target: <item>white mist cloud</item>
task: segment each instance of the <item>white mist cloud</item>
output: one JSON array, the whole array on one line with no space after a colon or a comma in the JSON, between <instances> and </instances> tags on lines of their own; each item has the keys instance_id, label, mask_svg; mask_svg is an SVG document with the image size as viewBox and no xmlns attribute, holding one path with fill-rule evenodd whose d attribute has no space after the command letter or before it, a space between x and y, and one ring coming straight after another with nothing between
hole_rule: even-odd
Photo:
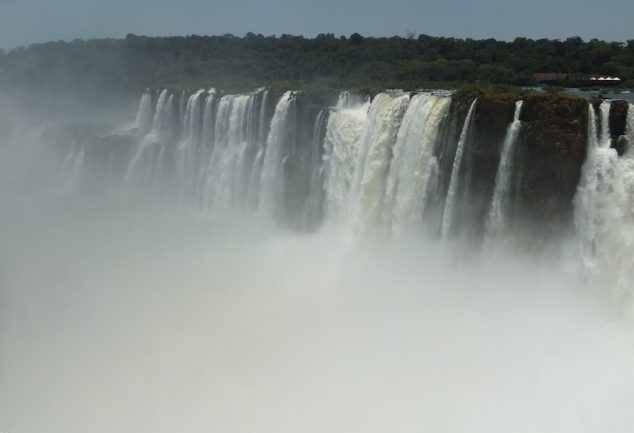
<instances>
[{"instance_id":1,"label":"white mist cloud","mask_svg":"<svg viewBox=\"0 0 634 433\"><path fill-rule=\"evenodd\" d=\"M409 240L397 243L369 240L355 245L341 241L340 231L328 228L311 235L291 233L243 217L211 220L179 210L176 204L144 209L110 208L80 195L75 200L54 195L54 158L41 150L36 127L25 121L26 132L6 141L0 171L16 175L1 178L0 253L0 425L7 433L196 432L423 432L629 432L634 422L634 334L628 321L619 320L603 287L587 288L554 257L513 254L490 258Z\"/></svg>"}]
</instances>

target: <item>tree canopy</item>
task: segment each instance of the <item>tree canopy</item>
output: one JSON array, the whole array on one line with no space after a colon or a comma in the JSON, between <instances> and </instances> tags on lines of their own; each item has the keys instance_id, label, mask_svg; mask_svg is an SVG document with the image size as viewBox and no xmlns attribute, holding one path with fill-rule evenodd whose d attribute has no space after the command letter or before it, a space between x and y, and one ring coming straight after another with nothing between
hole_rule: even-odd
<instances>
[{"instance_id":1,"label":"tree canopy","mask_svg":"<svg viewBox=\"0 0 634 433\"><path fill-rule=\"evenodd\" d=\"M213 85L226 88L244 88L275 84L294 88L309 83L326 87L398 87L409 88L423 82L484 82L498 84L533 85L533 73L550 72L577 74L601 74L619 76L625 85L634 86L634 39L624 43L595 40L585 41L578 37L560 40L517 38L511 42L492 39L481 40L409 35L405 37L365 37L355 32L349 37L321 34L312 39L293 35L267 36L248 32L243 38L228 34L220 36L148 37L129 34L125 39L99 39L50 42L21 47L0 54L0 86L39 89L64 87L87 91L137 91L150 87L200 87Z\"/></svg>"}]
</instances>

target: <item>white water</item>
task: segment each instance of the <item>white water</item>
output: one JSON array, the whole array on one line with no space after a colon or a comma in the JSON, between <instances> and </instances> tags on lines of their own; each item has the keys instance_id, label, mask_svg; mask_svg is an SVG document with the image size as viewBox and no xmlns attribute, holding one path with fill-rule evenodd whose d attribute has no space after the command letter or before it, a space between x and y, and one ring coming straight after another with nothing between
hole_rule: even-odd
<instances>
[{"instance_id":1,"label":"white water","mask_svg":"<svg viewBox=\"0 0 634 433\"><path fill-rule=\"evenodd\" d=\"M601 114L600 119L600 125L601 127L599 133L599 147L605 148L610 147L610 140L609 117L610 109L611 105L610 101L602 101L599 109Z\"/></svg>"},{"instance_id":2,"label":"white water","mask_svg":"<svg viewBox=\"0 0 634 433\"><path fill-rule=\"evenodd\" d=\"M218 104L214 140L209 163L206 171L207 175L205 182L205 203L208 208L215 206L221 207L230 205L245 192L243 160L248 143L245 133L244 121L251 97L247 95L226 95L221 98Z\"/></svg>"},{"instance_id":3,"label":"white water","mask_svg":"<svg viewBox=\"0 0 634 433\"><path fill-rule=\"evenodd\" d=\"M509 126L505 137L500 156L500 160L496 174L495 183L489 216L487 223L487 238L496 238L506 227L508 217L510 193L513 170L513 159L516 142L520 132L521 126L520 117L523 101L517 101L513 121Z\"/></svg>"},{"instance_id":4,"label":"white water","mask_svg":"<svg viewBox=\"0 0 634 433\"><path fill-rule=\"evenodd\" d=\"M198 153L201 137L203 117L203 105L206 94L205 90L202 89L189 96L185 110L184 117L182 138L177 145L175 159L177 180L179 184L179 193L181 197L188 197L193 190L196 183L197 161L199 157Z\"/></svg>"},{"instance_id":5,"label":"white water","mask_svg":"<svg viewBox=\"0 0 634 433\"><path fill-rule=\"evenodd\" d=\"M325 184L327 213L330 220L336 220L344 218L348 210L348 204L356 162L358 157L359 142L364 126L367 122L369 103L367 102L350 105L348 96L340 96L338 104L329 115L324 142L324 164L326 168Z\"/></svg>"},{"instance_id":6,"label":"white water","mask_svg":"<svg viewBox=\"0 0 634 433\"><path fill-rule=\"evenodd\" d=\"M434 147L437 142L440 124L447 116L451 99L446 96L439 96L432 94L423 93L414 96L411 101L403 119L394 148L390 169L386 184L386 201L384 209L387 214L386 218L391 224L396 233L419 229L424 226L422 219L427 203L429 190L436 184L438 174L438 162L434 152Z\"/></svg>"},{"instance_id":7,"label":"white water","mask_svg":"<svg viewBox=\"0 0 634 433\"><path fill-rule=\"evenodd\" d=\"M268 136L267 111L268 103L270 96L270 91L262 89L262 96L260 104L259 113L253 113L258 116L257 139L255 145L255 155L248 178L248 192L247 199L248 205L252 208L257 207L260 187L260 181L262 170L262 166L266 149L266 140Z\"/></svg>"},{"instance_id":8,"label":"white water","mask_svg":"<svg viewBox=\"0 0 634 433\"><path fill-rule=\"evenodd\" d=\"M629 104L628 109L626 123L626 128L625 133L628 143L628 147L627 152L628 150L628 154L634 146L634 104Z\"/></svg>"},{"instance_id":9,"label":"white water","mask_svg":"<svg viewBox=\"0 0 634 433\"><path fill-rule=\"evenodd\" d=\"M309 194L307 198L302 219L304 226L312 228L317 225L321 218L321 211L323 207L324 183L323 179L325 170L324 157L322 154L322 132L325 126L327 113L322 110L317 114L313 128L313 135L308 162L308 166L310 171L309 182Z\"/></svg>"},{"instance_id":10,"label":"white water","mask_svg":"<svg viewBox=\"0 0 634 433\"><path fill-rule=\"evenodd\" d=\"M602 102L600 109L601 117L599 123L601 127L597 132L595 111L589 104L588 152L575 202L576 249L574 254L582 259L579 271L589 279L604 281L605 286L611 291L620 308L629 308L630 303L625 301L632 296L631 282L634 277L634 257L631 253L634 249L634 160L630 151L620 158L615 149L610 147L610 135L608 117L610 102ZM631 134L634 122L630 107L626 134ZM630 314L627 310L623 314Z\"/></svg>"},{"instance_id":11,"label":"white water","mask_svg":"<svg viewBox=\"0 0 634 433\"><path fill-rule=\"evenodd\" d=\"M170 134L173 126L172 122L174 114L174 98L167 90L163 90L158 98L150 132L141 139L137 145L131 158L124 176L127 184L131 183L133 179L137 182L142 184L150 182L154 167L152 166L153 148L158 145L165 145L165 141Z\"/></svg>"},{"instance_id":12,"label":"white water","mask_svg":"<svg viewBox=\"0 0 634 433\"><path fill-rule=\"evenodd\" d=\"M149 92L143 94L139 104L136 121L137 134L141 136L147 134L151 129L152 125L153 113L152 96Z\"/></svg>"},{"instance_id":13,"label":"white water","mask_svg":"<svg viewBox=\"0 0 634 433\"><path fill-rule=\"evenodd\" d=\"M320 431L379 433L397 431L592 433L599 431L628 433L634 420L634 337L630 323L609 321L602 297L585 296L578 291L578 281L564 274L554 261L508 256L489 264L447 261L435 248L405 241L390 248L351 248L326 232L308 236L258 229L258 221L206 223L180 214L161 219L149 214L141 220L104 215L88 218L47 212L45 227L36 214L12 223L0 251L5 269L0 290L0 418L3 431L25 433L187 432Z\"/></svg>"},{"instance_id":14,"label":"white water","mask_svg":"<svg viewBox=\"0 0 634 433\"><path fill-rule=\"evenodd\" d=\"M150 203L134 212L126 207L95 206L85 195L57 198L55 185L42 173L51 146L42 145L40 159L17 158L0 146L0 228L0 430L10 433L191 432L363 432L410 431L554 433L630 432L634 421L634 335L631 322L619 314L632 277L634 170L630 153L619 158L606 141L605 118L589 125L590 147L575 211L581 246L590 232L593 246L575 251L574 257L588 258L589 269L567 271L568 257L542 253L527 255L510 250L503 256L483 259L471 245L457 242L444 247L410 232L425 225L425 197L439 171L435 147L450 98L426 93L412 96L391 92L374 99L370 111L364 98L351 102L349 96L329 113L323 145L324 159L315 165L316 140L281 145L301 97L282 95L273 114L261 107L267 92L206 98L201 123L195 127L208 152L200 168L215 180L208 183L211 213L195 213L168 192L159 210ZM258 158L278 177L293 146L310 147L310 167L304 167L314 193L316 167L323 168L328 219L316 232L300 233L270 226L260 214L246 212L238 202L251 194ZM170 180L169 163L175 163L179 136L160 144L154 156L138 162L162 161L163 175L152 169L159 187ZM359 230L352 217L364 228L391 228L396 236L371 242L340 234ZM91 176L93 148L76 146L75 153L84 149L82 177ZM186 104L190 98L165 94L160 111ZM144 138L174 136L174 124L162 130L158 120ZM267 183L276 198L284 198L284 184ZM634 111L629 112L626 136L634 137ZM367 197L361 204L354 198L353 188ZM468 121L462 127L461 141L466 145ZM6 176L22 166L25 176ZM319 123L316 117L306 126L316 131ZM130 192L140 200L146 190ZM137 163L134 174L145 173ZM171 121L185 126L184 118Z\"/></svg>"},{"instance_id":15,"label":"white water","mask_svg":"<svg viewBox=\"0 0 634 433\"><path fill-rule=\"evenodd\" d=\"M348 200L350 204L351 214L349 222L356 232L364 233L380 221L385 184L389 168L391 151L396 139L401 119L409 102L409 95L399 92L381 93L374 98L370 107L367 120L362 131L358 148L359 149Z\"/></svg>"},{"instance_id":16,"label":"white water","mask_svg":"<svg viewBox=\"0 0 634 433\"><path fill-rule=\"evenodd\" d=\"M203 147L206 149L211 147L213 143L215 120L215 112L217 100L216 89L212 88L208 90L208 94L203 111L202 130L201 134L202 136Z\"/></svg>"},{"instance_id":17,"label":"white water","mask_svg":"<svg viewBox=\"0 0 634 433\"><path fill-rule=\"evenodd\" d=\"M62 164L61 174L62 176L62 185L61 190L65 193L73 192L79 187L79 183L83 168L85 156L85 150L77 145L77 141L74 139L71 144L70 148Z\"/></svg>"},{"instance_id":18,"label":"white water","mask_svg":"<svg viewBox=\"0 0 634 433\"><path fill-rule=\"evenodd\" d=\"M464 149L465 144L468 138L468 133L471 126L471 119L476 105L477 97L472 103L470 107L461 132L457 146L451 173L450 181L448 190L443 214L441 234L443 239L446 239L448 235L454 220L454 214L456 194L459 184L459 179Z\"/></svg>"},{"instance_id":19,"label":"white water","mask_svg":"<svg viewBox=\"0 0 634 433\"><path fill-rule=\"evenodd\" d=\"M260 213L267 215L273 215L280 207L282 203L283 185L282 175L284 154L286 142L285 130L288 112L291 107L294 100L294 94L290 91L286 91L277 104L266 143L266 149L263 158L262 168L260 182L260 189L258 206Z\"/></svg>"}]
</instances>

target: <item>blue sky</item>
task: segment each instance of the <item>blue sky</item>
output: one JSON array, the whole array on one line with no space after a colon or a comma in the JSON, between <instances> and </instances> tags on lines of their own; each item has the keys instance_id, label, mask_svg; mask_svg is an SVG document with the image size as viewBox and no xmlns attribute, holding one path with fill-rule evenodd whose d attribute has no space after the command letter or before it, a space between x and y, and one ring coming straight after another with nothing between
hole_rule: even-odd
<instances>
[{"instance_id":1,"label":"blue sky","mask_svg":"<svg viewBox=\"0 0 634 433\"><path fill-rule=\"evenodd\" d=\"M559 38L577 35L587 39L595 37L608 40L623 41L634 38L634 0L476 0L260 0L0 0L0 48L7 48L50 40L99 37L122 37L129 33L153 35L219 34L226 33L241 35L249 31L269 35L287 33L313 36L319 33L349 34L357 32L367 35L404 35L409 31L434 35L461 37L511 39L517 36Z\"/></svg>"}]
</instances>

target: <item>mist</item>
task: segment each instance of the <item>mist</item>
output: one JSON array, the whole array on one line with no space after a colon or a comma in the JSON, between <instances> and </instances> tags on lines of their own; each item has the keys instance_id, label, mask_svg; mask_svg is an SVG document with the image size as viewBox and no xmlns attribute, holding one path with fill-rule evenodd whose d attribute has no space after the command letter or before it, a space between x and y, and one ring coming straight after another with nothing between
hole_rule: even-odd
<instances>
[{"instance_id":1,"label":"mist","mask_svg":"<svg viewBox=\"0 0 634 433\"><path fill-rule=\"evenodd\" d=\"M110 186L106 171L89 172L84 164L80 178L63 166L68 154L83 162L63 134L49 132L82 119L83 111L34 116L3 103L2 118L7 119L0 150L0 430L7 433L194 432L423 432L628 432L634 422L634 335L628 301L614 293L609 270L589 276L580 272L570 253L574 240L563 234L538 251L516 248L513 242L488 251L468 236L445 241L412 230L409 219L400 236L390 236L357 200L350 221L341 212L311 230L300 230L265 213L228 205L211 212L187 204L171 184ZM91 127L91 138L116 128L115 136L135 124L134 113L107 107L102 126ZM403 95L391 95L388 108L370 108L369 116L403 115L394 104ZM358 100L348 114L340 104L340 116L357 113L366 100ZM375 203L365 188L369 181L358 186L368 204ZM356 122L346 130L346 140L359 127ZM349 225L364 217L363 231ZM299 202L287 200L291 213Z\"/></svg>"}]
</instances>

